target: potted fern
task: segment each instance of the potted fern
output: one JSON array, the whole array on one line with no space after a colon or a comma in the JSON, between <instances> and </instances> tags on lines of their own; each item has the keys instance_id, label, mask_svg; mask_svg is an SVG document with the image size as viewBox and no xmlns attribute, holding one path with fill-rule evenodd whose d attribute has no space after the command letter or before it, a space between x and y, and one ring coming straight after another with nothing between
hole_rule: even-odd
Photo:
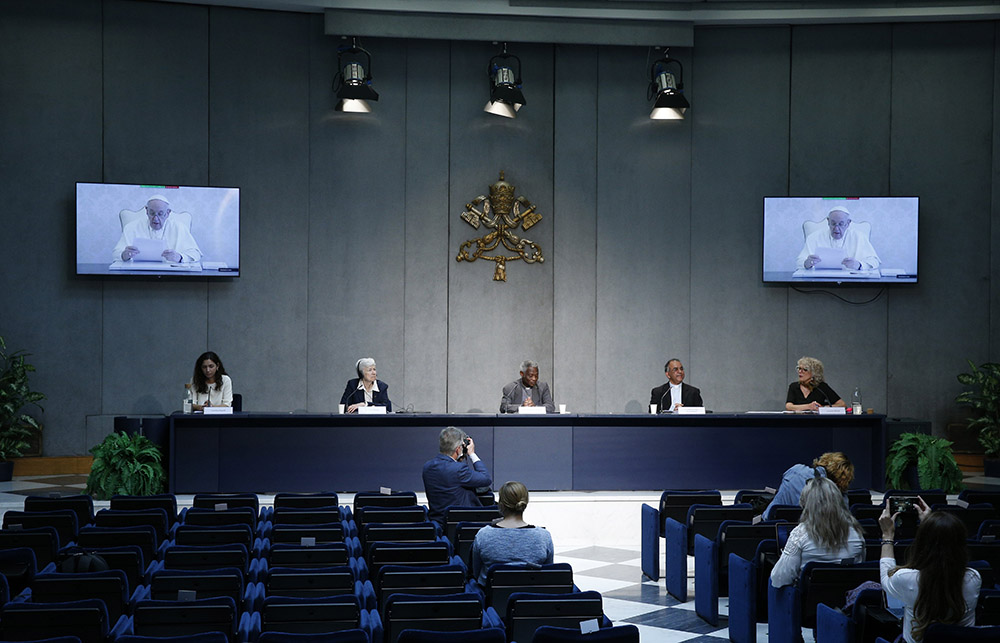
<instances>
[{"instance_id":1,"label":"potted fern","mask_svg":"<svg viewBox=\"0 0 1000 643\"><path fill-rule=\"evenodd\" d=\"M136 434L111 433L102 442L90 450L94 457L92 467L87 481L86 492L97 500L106 500L115 495L153 495L162 492L166 478L162 463L162 454L159 447L144 436Z\"/></svg>"},{"instance_id":2,"label":"potted fern","mask_svg":"<svg viewBox=\"0 0 1000 643\"><path fill-rule=\"evenodd\" d=\"M952 443L946 439L920 433L903 433L890 449L886 464L886 477L890 489L941 489L948 493L956 493L962 489L962 474L956 462L951 449Z\"/></svg>"},{"instance_id":3,"label":"potted fern","mask_svg":"<svg viewBox=\"0 0 1000 643\"><path fill-rule=\"evenodd\" d=\"M969 363L971 372L957 375L959 382L970 389L962 392L956 398L957 404L973 408L975 416L968 421L967 426L977 432L980 443L985 450L984 467L984 476L1000 477L1000 363L985 363L978 367L970 360Z\"/></svg>"},{"instance_id":4,"label":"potted fern","mask_svg":"<svg viewBox=\"0 0 1000 643\"><path fill-rule=\"evenodd\" d=\"M8 354L4 338L0 336L0 405L0 481L8 481L12 479L13 467L12 458L21 457L30 447L30 440L42 431L42 424L24 410L33 406L42 410L38 403L46 398L43 394L32 390L29 383L29 374L35 371L34 366L25 361L28 354L23 351L18 351Z\"/></svg>"}]
</instances>

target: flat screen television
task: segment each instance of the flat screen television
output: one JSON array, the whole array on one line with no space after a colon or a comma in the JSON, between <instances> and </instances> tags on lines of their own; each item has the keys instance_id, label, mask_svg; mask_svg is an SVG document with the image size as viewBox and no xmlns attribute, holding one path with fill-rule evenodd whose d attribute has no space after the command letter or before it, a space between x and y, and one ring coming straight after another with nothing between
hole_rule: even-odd
<instances>
[{"instance_id":1,"label":"flat screen television","mask_svg":"<svg viewBox=\"0 0 1000 643\"><path fill-rule=\"evenodd\" d=\"M918 197L765 197L763 208L763 282L770 283L801 284L811 283L855 285L917 282L918 260Z\"/></svg>"},{"instance_id":2,"label":"flat screen television","mask_svg":"<svg viewBox=\"0 0 1000 643\"><path fill-rule=\"evenodd\" d=\"M76 274L84 275L168 276L182 278L231 278L240 276L240 190L236 188L92 183L76 183Z\"/></svg>"}]
</instances>

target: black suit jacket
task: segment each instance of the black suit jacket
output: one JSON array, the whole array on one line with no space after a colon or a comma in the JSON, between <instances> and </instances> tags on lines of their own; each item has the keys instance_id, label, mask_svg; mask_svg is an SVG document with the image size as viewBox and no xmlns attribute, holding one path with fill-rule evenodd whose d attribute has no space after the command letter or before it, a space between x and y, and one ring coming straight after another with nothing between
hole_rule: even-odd
<instances>
[{"instance_id":1,"label":"black suit jacket","mask_svg":"<svg viewBox=\"0 0 1000 643\"><path fill-rule=\"evenodd\" d=\"M681 387L681 401L684 406L704 406L700 392L701 391L697 388L682 382ZM669 389L670 385L669 382L661 386L652 389L650 404L657 404L660 411L664 410L660 407L661 401L666 395L666 398L663 404L668 407L670 403Z\"/></svg>"},{"instance_id":2,"label":"black suit jacket","mask_svg":"<svg viewBox=\"0 0 1000 643\"><path fill-rule=\"evenodd\" d=\"M360 378L352 378L347 384L340 403L346 406L357 403L365 403L364 391L357 389ZM373 393L373 406L385 406L387 412L392 412L392 404L387 395L388 385L380 380L376 380L379 390Z\"/></svg>"}]
</instances>

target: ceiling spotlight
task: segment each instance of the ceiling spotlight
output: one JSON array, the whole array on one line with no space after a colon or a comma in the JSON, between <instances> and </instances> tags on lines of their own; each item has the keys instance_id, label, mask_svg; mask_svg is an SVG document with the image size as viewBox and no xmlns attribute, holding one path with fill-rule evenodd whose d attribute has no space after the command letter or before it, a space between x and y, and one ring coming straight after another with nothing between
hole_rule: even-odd
<instances>
[{"instance_id":1,"label":"ceiling spotlight","mask_svg":"<svg viewBox=\"0 0 1000 643\"><path fill-rule=\"evenodd\" d=\"M357 113L370 113L372 108L368 101L377 101L379 97L371 85L371 56L367 51L358 45L357 39L353 37L351 46L338 48L338 72L333 81L333 88L339 100L335 108L337 111Z\"/></svg>"},{"instance_id":2,"label":"ceiling spotlight","mask_svg":"<svg viewBox=\"0 0 1000 643\"><path fill-rule=\"evenodd\" d=\"M509 118L515 118L517 112L526 102L522 93L521 73L521 65L518 57L507 53L507 46L504 42L502 53L492 57L488 64L488 74L490 81L490 98L483 111ZM511 66L510 61L516 62L516 70Z\"/></svg>"},{"instance_id":3,"label":"ceiling spotlight","mask_svg":"<svg viewBox=\"0 0 1000 643\"><path fill-rule=\"evenodd\" d=\"M676 120L683 119L686 110L691 106L683 94L683 69L680 61L667 56L665 51L665 57L654 61L650 68L650 82L647 93L647 100L652 99L655 94L656 100L650 114L650 118L656 120ZM673 74L673 66L676 66L677 75Z\"/></svg>"}]
</instances>

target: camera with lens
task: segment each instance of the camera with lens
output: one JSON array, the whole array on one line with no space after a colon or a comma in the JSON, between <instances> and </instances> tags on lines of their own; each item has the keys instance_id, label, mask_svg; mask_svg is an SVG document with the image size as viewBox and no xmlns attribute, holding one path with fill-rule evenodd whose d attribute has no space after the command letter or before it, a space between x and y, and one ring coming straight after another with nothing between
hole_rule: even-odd
<instances>
[{"instance_id":1,"label":"camera with lens","mask_svg":"<svg viewBox=\"0 0 1000 643\"><path fill-rule=\"evenodd\" d=\"M468 445L470 444L471 440L467 435L462 441L462 449L463 455L467 455L468 451Z\"/></svg>"}]
</instances>

